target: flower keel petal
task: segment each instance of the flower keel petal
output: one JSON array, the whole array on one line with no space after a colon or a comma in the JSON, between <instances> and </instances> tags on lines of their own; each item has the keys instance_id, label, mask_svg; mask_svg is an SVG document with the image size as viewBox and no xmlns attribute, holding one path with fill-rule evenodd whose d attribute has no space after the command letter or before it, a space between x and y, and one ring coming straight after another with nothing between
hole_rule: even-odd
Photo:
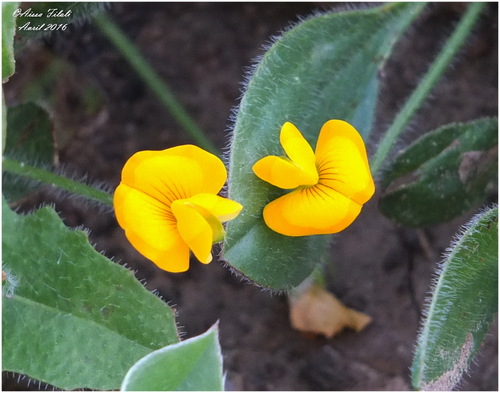
<instances>
[{"instance_id":1,"label":"flower keel petal","mask_svg":"<svg viewBox=\"0 0 500 393\"><path fill-rule=\"evenodd\" d=\"M212 258L211 250L214 238L214 233L212 229L213 221L210 224L207 220L195 205L185 200L177 200L172 203L172 211L177 221L177 227L179 234L199 261L206 264L211 262ZM219 221L214 217L215 221L222 227Z\"/></svg>"},{"instance_id":2,"label":"flower keel petal","mask_svg":"<svg viewBox=\"0 0 500 393\"><path fill-rule=\"evenodd\" d=\"M190 198L186 199L186 201L190 202L197 206L205 209L212 215L216 217L218 221L225 222L233 219L239 214L243 207L242 205L235 201L227 199L217 195L211 194L201 193L203 194L198 194Z\"/></svg>"}]
</instances>

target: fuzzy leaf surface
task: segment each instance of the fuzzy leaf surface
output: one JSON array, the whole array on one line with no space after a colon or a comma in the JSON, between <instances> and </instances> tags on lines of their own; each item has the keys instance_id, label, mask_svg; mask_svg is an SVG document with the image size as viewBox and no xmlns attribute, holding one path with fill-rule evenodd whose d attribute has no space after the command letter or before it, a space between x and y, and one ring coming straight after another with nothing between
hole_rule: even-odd
<instances>
[{"instance_id":1,"label":"fuzzy leaf surface","mask_svg":"<svg viewBox=\"0 0 500 393\"><path fill-rule=\"evenodd\" d=\"M496 206L477 215L467 224L450 249L443 263L423 327L419 336L418 343L412 366L412 381L414 388L426 390L452 390L457 384L473 359L479 348L497 311L498 305L498 207Z\"/></svg>"},{"instance_id":2,"label":"fuzzy leaf surface","mask_svg":"<svg viewBox=\"0 0 500 393\"><path fill-rule=\"evenodd\" d=\"M14 39L16 31L16 17L14 14L15 10L19 7L19 2L3 2L2 5L2 83L6 82L15 72Z\"/></svg>"},{"instance_id":3,"label":"fuzzy leaf surface","mask_svg":"<svg viewBox=\"0 0 500 393\"><path fill-rule=\"evenodd\" d=\"M413 143L397 157L386 173L382 185L386 190L380 202L380 209L384 215L406 226L419 227L441 223L458 216L484 202L497 188L498 123L496 118L484 118L467 123L446 125L426 134Z\"/></svg>"},{"instance_id":4,"label":"fuzzy leaf surface","mask_svg":"<svg viewBox=\"0 0 500 393\"><path fill-rule=\"evenodd\" d=\"M118 389L127 370L138 360L150 352L178 341L173 311L159 298L145 289L135 278L131 272L106 258L90 246L86 232L79 230L69 230L51 207L46 207L26 216L16 214L9 208L4 199L2 211L2 238L3 268L7 278L3 285L2 330L2 361L4 370L17 372L66 390L84 388L101 390Z\"/></svg>"},{"instance_id":5,"label":"fuzzy leaf surface","mask_svg":"<svg viewBox=\"0 0 500 393\"><path fill-rule=\"evenodd\" d=\"M2 154L4 153L5 149L6 142L7 136L7 107L5 101L5 96L2 90L2 141L1 139L2 147Z\"/></svg>"},{"instance_id":6,"label":"fuzzy leaf surface","mask_svg":"<svg viewBox=\"0 0 500 393\"><path fill-rule=\"evenodd\" d=\"M243 274L261 286L282 289L294 287L304 280L322 260L330 236L288 237L274 232L265 225L261 214L264 206L285 192L258 179L252 171L253 164L265 155L284 155L278 139L280 128L287 120L296 125L314 148L321 126L330 119L343 119L353 124L366 140L371 130L378 90L377 74L398 38L424 6L416 3L400 3L359 11L332 13L311 18L290 29L267 50L249 80L236 117L230 152L228 188L229 197L245 205L242 214L227 224L227 234L223 249L223 258Z\"/></svg>"},{"instance_id":7,"label":"fuzzy leaf surface","mask_svg":"<svg viewBox=\"0 0 500 393\"><path fill-rule=\"evenodd\" d=\"M128 372L123 382L121 390L126 391L223 391L222 357L218 337L218 329L216 325L203 334L153 352L137 362Z\"/></svg>"}]
</instances>

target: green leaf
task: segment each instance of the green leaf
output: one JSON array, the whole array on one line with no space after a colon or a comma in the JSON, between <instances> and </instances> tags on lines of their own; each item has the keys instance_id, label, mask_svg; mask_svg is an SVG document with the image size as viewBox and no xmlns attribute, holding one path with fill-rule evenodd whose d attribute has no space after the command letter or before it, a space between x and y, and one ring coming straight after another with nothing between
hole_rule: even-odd
<instances>
[{"instance_id":1,"label":"green leaf","mask_svg":"<svg viewBox=\"0 0 500 393\"><path fill-rule=\"evenodd\" d=\"M282 150L279 141L279 132L283 122L290 121L297 126L311 145L315 146L320 128L328 120L337 118L350 121L367 140L372 125L378 89L377 73L390 53L392 46L424 5L417 3L395 3L372 9L322 15L307 20L288 31L269 48L256 68L241 102L236 118L229 160L230 173L228 183L229 197L245 205L242 213L228 224L223 256L233 267L260 285L280 289L292 288L302 282L319 263L326 249L330 236L318 236L295 238L280 235L267 228L261 216L263 207L272 200L282 195L283 191L263 182L253 174L251 167L259 159L269 154L282 155Z\"/></svg>"},{"instance_id":2,"label":"green leaf","mask_svg":"<svg viewBox=\"0 0 500 393\"><path fill-rule=\"evenodd\" d=\"M2 146L2 153L6 152L5 151L6 142L7 136L7 109L5 101L5 96L2 90L2 142L1 140Z\"/></svg>"},{"instance_id":3,"label":"green leaf","mask_svg":"<svg viewBox=\"0 0 500 393\"><path fill-rule=\"evenodd\" d=\"M497 119L486 118L467 123L447 125L431 132L418 139L397 157L385 175L382 185L387 188L380 202L380 209L384 215L406 226L418 227L435 224L449 220L483 203L496 189L498 144Z\"/></svg>"},{"instance_id":4,"label":"green leaf","mask_svg":"<svg viewBox=\"0 0 500 393\"><path fill-rule=\"evenodd\" d=\"M161 349L153 352L137 362L128 372L122 384L121 390L129 391L223 391L222 359L218 336L218 329L215 325L207 331L201 335Z\"/></svg>"},{"instance_id":5,"label":"green leaf","mask_svg":"<svg viewBox=\"0 0 500 393\"><path fill-rule=\"evenodd\" d=\"M7 133L5 149L5 156L13 157L30 162L35 162L40 165L52 165L54 160L54 143L52 134L53 126L46 111L33 103L29 103L8 108L7 119ZM9 202L15 201L23 197L35 187L39 183L31 182L21 181L18 176L8 173L4 173L2 180L2 184L4 195Z\"/></svg>"},{"instance_id":6,"label":"green leaf","mask_svg":"<svg viewBox=\"0 0 500 393\"><path fill-rule=\"evenodd\" d=\"M2 82L4 83L15 73L14 41L16 26L16 17L14 13L19 6L19 2L3 2L2 5Z\"/></svg>"},{"instance_id":7,"label":"green leaf","mask_svg":"<svg viewBox=\"0 0 500 393\"><path fill-rule=\"evenodd\" d=\"M61 175L56 174L44 169L38 168L16 160L4 157L2 161L3 171L14 174L39 182L47 184L53 187L57 187L61 189L98 202L109 206L113 206L113 195L97 188L69 178Z\"/></svg>"},{"instance_id":8,"label":"green leaf","mask_svg":"<svg viewBox=\"0 0 500 393\"><path fill-rule=\"evenodd\" d=\"M432 390L452 390L460 380L479 348L497 311L498 303L498 207L496 206L477 215L470 221L449 251L442 266L440 275L435 287L434 292L423 327L420 333L412 367L412 382L415 389Z\"/></svg>"},{"instance_id":9,"label":"green leaf","mask_svg":"<svg viewBox=\"0 0 500 393\"><path fill-rule=\"evenodd\" d=\"M2 237L3 269L7 277L3 287L2 330L3 355L2 360L4 370L17 372L66 390L84 388L101 390L118 389L126 372L136 361L152 351L178 341L177 333L173 311L155 295L149 292L138 282L130 271L110 261L91 247L86 233L80 230L69 230L51 207L45 207L30 215L24 216L15 214L4 201L2 211Z\"/></svg>"}]
</instances>

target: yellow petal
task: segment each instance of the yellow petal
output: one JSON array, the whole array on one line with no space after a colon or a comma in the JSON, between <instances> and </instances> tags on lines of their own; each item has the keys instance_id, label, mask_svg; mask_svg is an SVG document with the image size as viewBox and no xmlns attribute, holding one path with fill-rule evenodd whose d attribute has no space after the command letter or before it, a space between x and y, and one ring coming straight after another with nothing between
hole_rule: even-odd
<instances>
[{"instance_id":1,"label":"yellow petal","mask_svg":"<svg viewBox=\"0 0 500 393\"><path fill-rule=\"evenodd\" d=\"M300 185L312 185L317 183L318 179L318 171L316 166L315 155L310 145L309 144L300 132L292 123L286 122L282 127L280 134L280 142L287 155L293 163L303 170L303 177L308 178L307 183L303 183Z\"/></svg>"},{"instance_id":2,"label":"yellow petal","mask_svg":"<svg viewBox=\"0 0 500 393\"><path fill-rule=\"evenodd\" d=\"M206 196L210 195L215 196L211 194L197 194L200 195L205 195L205 198L195 198L197 196L181 201L186 205L194 209L203 217L210 227L212 232L212 243L218 242L224 239L225 233L224 228L220 219L207 209L202 206L192 202L194 198L194 200L203 203L214 199Z\"/></svg>"},{"instance_id":3,"label":"yellow petal","mask_svg":"<svg viewBox=\"0 0 500 393\"><path fill-rule=\"evenodd\" d=\"M127 162L122 171L122 183L143 192L169 206L174 200L187 198L199 193L218 193L226 181L227 173L224 165L218 157L194 145L183 145L160 151L141 151L134 154Z\"/></svg>"},{"instance_id":4,"label":"yellow petal","mask_svg":"<svg viewBox=\"0 0 500 393\"><path fill-rule=\"evenodd\" d=\"M330 120L323 125L317 142L316 151L316 162L320 176L320 183L335 190L352 199L361 205L365 203L371 198L374 193L375 189L368 162L366 149L362 138L355 128L345 121L339 120Z\"/></svg>"},{"instance_id":5,"label":"yellow petal","mask_svg":"<svg viewBox=\"0 0 500 393\"><path fill-rule=\"evenodd\" d=\"M170 208L158 200L122 183L117 188L114 195L114 204L116 216L119 224L125 231L126 237L134 247L143 255L152 261L159 267L170 272L183 272L189 268L189 248L180 236L177 230L175 218L170 210Z\"/></svg>"},{"instance_id":6,"label":"yellow petal","mask_svg":"<svg viewBox=\"0 0 500 393\"><path fill-rule=\"evenodd\" d=\"M285 189L291 189L296 188L302 185L309 184L313 179L298 166L293 163L290 159L284 157L272 156L266 156L255 163L252 169L257 176L263 180L277 187ZM311 184L316 184L317 180Z\"/></svg>"},{"instance_id":7,"label":"yellow petal","mask_svg":"<svg viewBox=\"0 0 500 393\"><path fill-rule=\"evenodd\" d=\"M219 225L217 232L223 231L222 224L215 218L207 220L207 216L211 213L206 212L203 215L200 211L201 208L185 200L177 200L172 203L172 211L176 218L177 222L177 227L179 234L199 261L203 263L210 263L212 259L211 250L214 238L214 234L212 229L212 225Z\"/></svg>"},{"instance_id":8,"label":"yellow petal","mask_svg":"<svg viewBox=\"0 0 500 393\"><path fill-rule=\"evenodd\" d=\"M328 187L319 184L310 188L298 189L276 199L265 206L263 214L266 224L273 230L281 234L289 236L300 236L337 233L341 231L351 224L359 214L362 206L340 193Z\"/></svg>"},{"instance_id":9,"label":"yellow petal","mask_svg":"<svg viewBox=\"0 0 500 393\"><path fill-rule=\"evenodd\" d=\"M185 201L190 202L205 209L218 219L219 221L224 222L234 219L240 212L242 210L243 206L237 202L217 195L211 194L201 193L187 199Z\"/></svg>"}]
</instances>

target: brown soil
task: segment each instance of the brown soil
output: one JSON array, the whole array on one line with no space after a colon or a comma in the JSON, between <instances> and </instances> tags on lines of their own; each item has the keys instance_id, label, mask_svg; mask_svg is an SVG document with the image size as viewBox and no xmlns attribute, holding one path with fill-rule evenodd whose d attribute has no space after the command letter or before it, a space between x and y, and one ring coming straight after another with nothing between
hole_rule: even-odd
<instances>
[{"instance_id":1,"label":"brown soil","mask_svg":"<svg viewBox=\"0 0 500 393\"><path fill-rule=\"evenodd\" d=\"M332 263L327 267L328 288L347 305L371 315L373 322L361 332L346 331L331 339L305 336L289 327L287 297L262 291L257 287L243 282L216 261L206 266L193 261L191 270L182 274L167 274L142 257L128 244L112 213L101 211L78 200L58 197L44 189L27 202L26 208L52 201L69 227L82 225L90 229L92 242L107 255L129 266L167 301L175 305L185 338L200 334L219 321L227 390L410 390L409 370L423 306L436 265L452 237L473 212L447 223L419 231L401 228L381 215L377 208L378 194L368 203L359 219L336 238L332 248ZM137 45L193 117L219 147L226 145L231 109L237 105L244 71L262 51L262 45L300 16L308 16L312 11L346 7L330 3L109 3L109 13ZM5 87L7 102L14 103L18 97L20 84L36 75L37 67L51 53L68 60L76 69L76 76L55 87L61 99L55 113L56 121L73 135L61 150L60 159L66 169L115 187L119 181L121 167L130 155L139 150L165 148L190 141L120 55L92 23L84 23L65 34L48 38L43 45L26 50L18 60L16 76ZM497 116L498 89L497 6L491 3L466 47L403 137L402 146L423 132L453 121L465 121L488 115ZM375 131L377 136L386 128L459 18L464 6L452 3L431 5L406 35L382 73L382 87ZM477 360L461 387L465 390L498 390L497 328L495 323ZM99 109L90 116L82 113L82 98L77 87L83 83L95 85L104 99ZM4 380L4 389L26 389L7 376Z\"/></svg>"}]
</instances>

